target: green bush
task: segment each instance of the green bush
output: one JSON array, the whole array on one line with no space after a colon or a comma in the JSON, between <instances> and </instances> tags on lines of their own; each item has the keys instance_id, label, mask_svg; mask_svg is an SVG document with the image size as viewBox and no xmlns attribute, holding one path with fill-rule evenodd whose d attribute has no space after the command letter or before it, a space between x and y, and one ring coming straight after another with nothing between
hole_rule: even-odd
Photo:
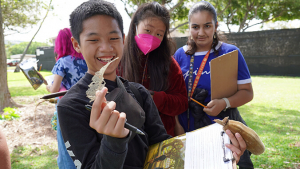
<instances>
[{"instance_id":1,"label":"green bush","mask_svg":"<svg viewBox=\"0 0 300 169\"><path fill-rule=\"evenodd\" d=\"M0 120L7 120L11 121L11 120L20 118L20 117L19 113L17 113L15 108L7 107L3 109L4 113L0 116Z\"/></svg>"}]
</instances>

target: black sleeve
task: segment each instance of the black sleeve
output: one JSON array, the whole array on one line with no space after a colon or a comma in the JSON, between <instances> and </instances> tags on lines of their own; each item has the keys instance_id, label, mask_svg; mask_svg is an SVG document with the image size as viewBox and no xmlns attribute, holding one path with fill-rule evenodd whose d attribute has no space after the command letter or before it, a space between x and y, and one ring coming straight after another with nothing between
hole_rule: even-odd
<instances>
[{"instance_id":1,"label":"black sleeve","mask_svg":"<svg viewBox=\"0 0 300 169\"><path fill-rule=\"evenodd\" d=\"M89 122L90 114L84 110L80 109L72 103L73 107L69 106L62 106L58 105L57 109L58 113L59 122L61 129L62 135L68 151L75 164L77 168L94 168L101 169L114 168L112 169L122 168L125 160L128 148L128 141L131 136L121 139L115 138L104 135L99 134L93 129L89 126Z\"/></svg>"},{"instance_id":2,"label":"black sleeve","mask_svg":"<svg viewBox=\"0 0 300 169\"><path fill-rule=\"evenodd\" d=\"M145 131L148 135L149 146L154 144L165 140L171 138L171 136L167 134L167 133L162 122L157 108L150 94L147 89L143 88L145 87L141 85L136 83L133 83L133 84L139 91L140 92L144 102L143 104L143 108L145 112L146 118L144 126L145 126Z\"/></svg>"}]
</instances>

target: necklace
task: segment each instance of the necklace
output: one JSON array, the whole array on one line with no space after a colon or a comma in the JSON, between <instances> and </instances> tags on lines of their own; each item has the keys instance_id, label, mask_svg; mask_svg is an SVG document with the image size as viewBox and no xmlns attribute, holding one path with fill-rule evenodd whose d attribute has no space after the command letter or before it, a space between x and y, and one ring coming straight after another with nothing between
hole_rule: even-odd
<instances>
[{"instance_id":1,"label":"necklace","mask_svg":"<svg viewBox=\"0 0 300 169\"><path fill-rule=\"evenodd\" d=\"M208 57L210 53L210 49L206 54L201 63L197 74L194 81L193 86L192 85L193 74L194 60L194 55L191 56L190 63L189 75L188 88L188 101L190 101L190 97L191 98L196 87L202 74L204 68L207 61ZM190 112L188 108L187 112L188 128L189 131L190 117Z\"/></svg>"}]
</instances>

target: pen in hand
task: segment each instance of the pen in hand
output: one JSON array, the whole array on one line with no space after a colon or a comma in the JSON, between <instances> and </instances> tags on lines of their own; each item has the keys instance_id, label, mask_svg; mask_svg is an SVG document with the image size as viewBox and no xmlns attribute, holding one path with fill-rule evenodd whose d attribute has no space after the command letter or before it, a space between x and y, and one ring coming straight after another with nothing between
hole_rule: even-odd
<instances>
[{"instance_id":1,"label":"pen in hand","mask_svg":"<svg viewBox=\"0 0 300 169\"><path fill-rule=\"evenodd\" d=\"M141 135L145 135L143 132L134 126L133 126L130 124L126 122L125 123L124 127L130 130L131 131ZM90 111L91 111L92 107L91 105L85 105L85 108ZM127 119L126 120L127 122Z\"/></svg>"}]
</instances>

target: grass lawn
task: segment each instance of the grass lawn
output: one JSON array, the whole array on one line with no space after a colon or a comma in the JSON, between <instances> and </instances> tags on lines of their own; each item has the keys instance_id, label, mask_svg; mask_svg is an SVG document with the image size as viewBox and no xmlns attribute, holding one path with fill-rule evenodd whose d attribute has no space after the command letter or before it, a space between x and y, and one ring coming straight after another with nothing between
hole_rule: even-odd
<instances>
[{"instance_id":1,"label":"grass lawn","mask_svg":"<svg viewBox=\"0 0 300 169\"><path fill-rule=\"evenodd\" d=\"M255 130L262 140L265 145L266 149L263 154L258 156L252 155L251 158L256 168L300 168L300 93L300 78L261 76L253 76L252 79L253 80L254 98L251 102L239 108L241 114L248 126Z\"/></svg>"},{"instance_id":2,"label":"grass lawn","mask_svg":"<svg viewBox=\"0 0 300 169\"><path fill-rule=\"evenodd\" d=\"M23 73L20 70L20 72L13 73L15 72L9 72L7 73L8 83L9 90L12 97L17 96L25 96L42 95L49 94L49 93L46 89L45 85L43 84L36 90L33 88ZM52 75L53 74L49 71L40 71L40 72L43 76L44 77ZM14 69L14 67L9 67L9 69Z\"/></svg>"},{"instance_id":3,"label":"grass lawn","mask_svg":"<svg viewBox=\"0 0 300 169\"><path fill-rule=\"evenodd\" d=\"M251 158L254 164L255 168L262 168L289 169L300 168L300 85L300 77L286 77L264 76L253 76L252 79L253 80L254 98L251 102L239 108L240 113L249 126L257 132L265 145L266 149L264 153L258 156L252 155ZM53 155L57 155L57 151L53 151L52 147L48 147L37 149L31 149L29 146L19 148L11 154L12 161L19 161L23 166L13 166L13 168L57 168L56 160ZM35 91L22 73L16 73L8 72L8 84L12 97L17 96L42 95L48 93L43 85ZM41 71L42 76L47 76L51 75L51 72Z\"/></svg>"},{"instance_id":4,"label":"grass lawn","mask_svg":"<svg viewBox=\"0 0 300 169\"><path fill-rule=\"evenodd\" d=\"M11 168L20 169L36 168L43 169L58 169L56 158L58 153L57 150L57 145L58 144L54 143L50 147L46 146L43 146L39 148L33 148L30 146L24 146L18 147L12 152L11 156L11 160L12 164Z\"/></svg>"}]
</instances>

